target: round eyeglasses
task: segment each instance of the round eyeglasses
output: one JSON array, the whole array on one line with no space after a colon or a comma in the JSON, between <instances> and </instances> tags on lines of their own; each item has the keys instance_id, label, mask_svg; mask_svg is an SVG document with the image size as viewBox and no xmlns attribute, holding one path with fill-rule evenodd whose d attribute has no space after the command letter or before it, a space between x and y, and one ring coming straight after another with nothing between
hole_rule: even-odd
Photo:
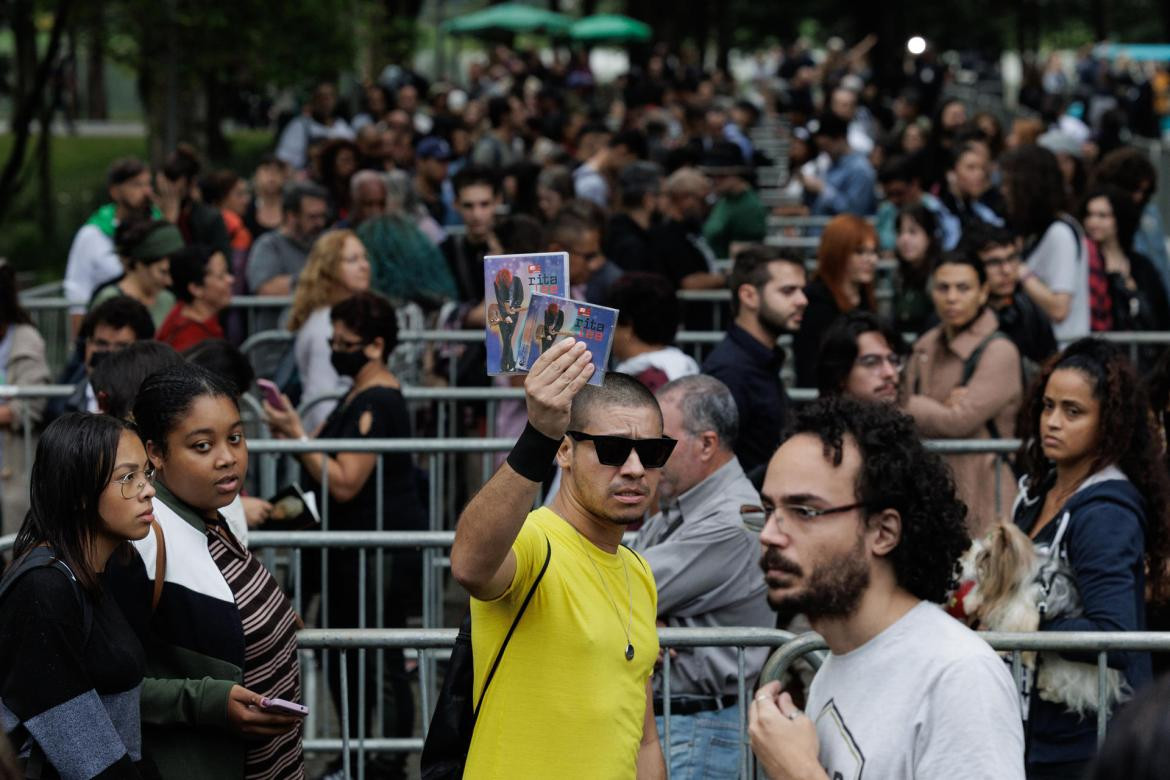
<instances>
[{"instance_id":1,"label":"round eyeglasses","mask_svg":"<svg viewBox=\"0 0 1170 780\"><path fill-rule=\"evenodd\" d=\"M156 474L155 469L151 468L146 470L131 472L120 478L111 481L118 484L122 498L128 500L137 498L141 495L147 484L154 484Z\"/></svg>"},{"instance_id":2,"label":"round eyeglasses","mask_svg":"<svg viewBox=\"0 0 1170 780\"><path fill-rule=\"evenodd\" d=\"M857 357L856 364L869 371L877 371L882 367L883 363L887 363L894 371L899 372L903 369L905 362L904 357L900 354L892 352L886 355L874 354L868 354Z\"/></svg>"}]
</instances>

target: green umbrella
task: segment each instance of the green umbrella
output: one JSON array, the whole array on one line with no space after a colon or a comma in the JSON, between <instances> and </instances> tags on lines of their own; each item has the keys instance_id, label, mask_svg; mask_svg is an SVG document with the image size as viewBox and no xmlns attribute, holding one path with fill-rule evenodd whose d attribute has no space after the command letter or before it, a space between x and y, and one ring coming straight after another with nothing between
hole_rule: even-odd
<instances>
[{"instance_id":1,"label":"green umbrella","mask_svg":"<svg viewBox=\"0 0 1170 780\"><path fill-rule=\"evenodd\" d=\"M652 36L652 30L648 24L620 14L597 14L580 19L573 23L570 29L570 37L575 40L582 41L637 42L648 41Z\"/></svg>"},{"instance_id":2,"label":"green umbrella","mask_svg":"<svg viewBox=\"0 0 1170 780\"><path fill-rule=\"evenodd\" d=\"M569 29L573 19L565 15L519 3L501 3L473 13L460 16L445 23L446 30L453 34L525 33L535 32L564 33Z\"/></svg>"}]
</instances>

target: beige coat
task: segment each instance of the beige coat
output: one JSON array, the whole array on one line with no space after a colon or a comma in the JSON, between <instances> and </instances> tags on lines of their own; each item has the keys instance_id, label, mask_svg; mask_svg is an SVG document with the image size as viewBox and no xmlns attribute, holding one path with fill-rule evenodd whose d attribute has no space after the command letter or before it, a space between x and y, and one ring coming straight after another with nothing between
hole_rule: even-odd
<instances>
[{"instance_id":1,"label":"beige coat","mask_svg":"<svg viewBox=\"0 0 1170 780\"><path fill-rule=\"evenodd\" d=\"M945 403L952 391L960 385L964 364L984 339L999 328L995 313L986 308L976 321L948 343L941 325L931 329L916 341L907 371L907 411L914 419L924 437L943 439L991 439L987 423L994 420L999 438L1014 437L1015 421L1022 397L1021 361L1017 347L1007 338L995 338L987 344L961 398L950 404ZM1008 519L1016 490L1015 478L1005 463L999 461L999 508L996 512L996 456L991 454L945 455L952 469L959 493L968 506L968 528L974 538L981 536L999 519Z\"/></svg>"},{"instance_id":2,"label":"beige coat","mask_svg":"<svg viewBox=\"0 0 1170 780\"><path fill-rule=\"evenodd\" d=\"M29 475L37 441L34 431L39 424L47 402L44 398L26 398L6 401L13 414L12 426L0 434L4 436L2 460L0 467L0 491L3 516L2 529L4 533L15 533L19 528L29 507ZM5 384L22 386L51 384L50 371L46 361L44 340L33 325L13 325L12 341L7 365L5 369ZM24 430L23 422L26 414L30 424L28 432Z\"/></svg>"}]
</instances>

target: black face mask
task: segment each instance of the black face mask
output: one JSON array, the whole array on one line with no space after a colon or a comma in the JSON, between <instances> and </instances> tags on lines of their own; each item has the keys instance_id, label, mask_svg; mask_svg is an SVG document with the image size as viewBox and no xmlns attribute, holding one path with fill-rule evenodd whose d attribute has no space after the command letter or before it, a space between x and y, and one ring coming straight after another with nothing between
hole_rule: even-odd
<instances>
[{"instance_id":1,"label":"black face mask","mask_svg":"<svg viewBox=\"0 0 1170 780\"><path fill-rule=\"evenodd\" d=\"M94 352L89 359L88 366L91 371L95 369L103 361L110 355L109 351L104 350Z\"/></svg>"},{"instance_id":2,"label":"black face mask","mask_svg":"<svg viewBox=\"0 0 1170 780\"><path fill-rule=\"evenodd\" d=\"M369 360L361 349L351 352L346 352L334 350L331 353L331 364L340 376L355 377Z\"/></svg>"}]
</instances>

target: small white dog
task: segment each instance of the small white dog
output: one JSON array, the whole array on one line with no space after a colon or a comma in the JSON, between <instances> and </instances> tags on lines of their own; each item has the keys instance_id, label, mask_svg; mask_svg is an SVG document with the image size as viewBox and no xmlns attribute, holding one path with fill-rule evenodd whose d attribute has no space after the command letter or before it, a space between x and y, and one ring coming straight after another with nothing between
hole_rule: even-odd
<instances>
[{"instance_id":1,"label":"small white dog","mask_svg":"<svg viewBox=\"0 0 1170 780\"><path fill-rule=\"evenodd\" d=\"M1041 619L1041 604L1045 605L1045 618L1076 617L1083 613L1081 600L1067 562L1057 554L1041 556L1026 535L1013 524L998 524L982 539L975 541L961 559L961 582L948 611L975 629L1011 632L1037 632ZM1098 681L1096 665L1068 660L1055 652L1021 653L1026 689L1034 677L1036 692L1042 700L1066 704L1069 710L1083 716L1098 709ZM1109 668L1106 675L1106 714L1110 714L1114 706L1129 697L1130 691L1121 672Z\"/></svg>"}]
</instances>

